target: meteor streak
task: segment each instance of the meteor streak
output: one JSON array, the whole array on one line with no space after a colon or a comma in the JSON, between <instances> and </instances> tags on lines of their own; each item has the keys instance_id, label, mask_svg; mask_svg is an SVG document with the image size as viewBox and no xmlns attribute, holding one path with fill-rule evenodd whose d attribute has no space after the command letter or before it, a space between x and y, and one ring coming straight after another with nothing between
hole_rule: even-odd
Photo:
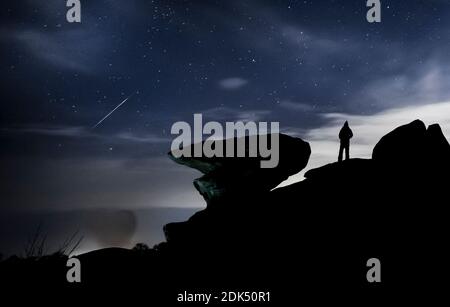
<instances>
[{"instance_id":1,"label":"meteor streak","mask_svg":"<svg viewBox=\"0 0 450 307\"><path fill-rule=\"evenodd\" d=\"M98 122L91 128L94 129L97 127L105 120L115 111L127 101L135 93L133 93L125 99L119 104L111 111Z\"/></svg>"}]
</instances>

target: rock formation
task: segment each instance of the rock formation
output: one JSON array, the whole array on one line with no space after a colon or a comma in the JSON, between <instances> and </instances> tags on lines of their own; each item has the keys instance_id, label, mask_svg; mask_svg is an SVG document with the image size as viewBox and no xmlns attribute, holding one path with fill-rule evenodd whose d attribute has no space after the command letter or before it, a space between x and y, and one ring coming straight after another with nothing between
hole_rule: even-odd
<instances>
[{"instance_id":1,"label":"rock formation","mask_svg":"<svg viewBox=\"0 0 450 307\"><path fill-rule=\"evenodd\" d=\"M381 298L397 293L410 295L431 286L435 290L444 285L437 282L448 275L448 214L448 181L450 154L449 145L438 125L426 126L417 120L387 133L375 146L372 159L352 159L338 163L332 163L307 172L303 181L281 188L274 189L282 180L306 167L310 152L309 144L299 139L280 135L280 165L273 169L260 169L256 159L201 158L175 159L179 163L198 169L205 175L195 181L195 186L207 201L207 207L193 215L187 222L166 224L165 231L168 240L147 251L128 251L113 249L92 252L79 257L84 268L82 286L87 288L100 286L121 291L141 289L149 292L150 301L170 302L175 292L187 289L252 289L272 292L274 305L280 306L309 297L315 301L336 301L343 295L355 297L359 295ZM377 286L366 281L366 261L373 257L380 259L382 266L382 283ZM6 278L22 279L33 274L8 268ZM56 273L50 270L46 277Z\"/></svg>"},{"instance_id":2,"label":"rock formation","mask_svg":"<svg viewBox=\"0 0 450 307\"><path fill-rule=\"evenodd\" d=\"M171 151L168 156L176 162L198 170L205 175L195 180L194 181L194 186L205 199L208 204L214 200L219 201L224 198L238 196L243 192L248 193L266 192L274 188L280 183L290 176L295 174L302 170L307 164L311 152L309 144L300 139L291 137L283 134L279 134L279 150L278 165L273 168L261 168L260 161L265 159L258 152L256 157L249 157L249 137L234 138L233 144L237 144L242 141L245 146L245 157L192 157L183 157L175 158ZM209 146L214 147L226 148L230 140L215 140ZM188 152L194 153L193 145L188 148ZM268 140L271 141L272 135L269 135Z\"/></svg>"}]
</instances>

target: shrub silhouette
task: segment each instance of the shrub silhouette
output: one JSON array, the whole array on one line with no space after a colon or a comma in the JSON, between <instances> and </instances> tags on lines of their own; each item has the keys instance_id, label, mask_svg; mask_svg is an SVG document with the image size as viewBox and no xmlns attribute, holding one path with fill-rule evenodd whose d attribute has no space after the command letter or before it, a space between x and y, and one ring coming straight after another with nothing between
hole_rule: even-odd
<instances>
[{"instance_id":1,"label":"shrub silhouette","mask_svg":"<svg viewBox=\"0 0 450 307\"><path fill-rule=\"evenodd\" d=\"M144 243L137 243L133 248L133 250L138 251L146 251L150 249L148 245Z\"/></svg>"}]
</instances>

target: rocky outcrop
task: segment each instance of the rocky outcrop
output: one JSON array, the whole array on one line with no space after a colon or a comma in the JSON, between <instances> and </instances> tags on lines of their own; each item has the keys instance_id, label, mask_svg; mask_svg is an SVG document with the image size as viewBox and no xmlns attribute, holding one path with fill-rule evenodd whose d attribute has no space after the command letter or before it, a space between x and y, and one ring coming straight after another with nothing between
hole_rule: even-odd
<instances>
[{"instance_id":1,"label":"rocky outcrop","mask_svg":"<svg viewBox=\"0 0 450 307\"><path fill-rule=\"evenodd\" d=\"M168 156L176 162L198 170L204 174L203 176L194 181L194 186L205 199L209 203L225 198L240 197L244 191L248 193L267 192L274 188L280 183L290 176L299 172L307 165L311 152L309 144L298 138L291 137L283 134L278 134L279 145L278 160L277 166L273 168L261 168L261 161L267 160L267 157L262 157L259 151L255 157L249 157L250 147L249 137L213 141L208 146L214 148L220 147L226 149L229 145L231 140L234 145L244 140L245 148L245 157L227 157L193 157L195 143L186 150L192 154L189 158L183 156L176 158L171 151ZM269 134L269 141L274 137ZM202 142L202 147L206 143ZM236 145L234 149L236 152Z\"/></svg>"},{"instance_id":2,"label":"rocky outcrop","mask_svg":"<svg viewBox=\"0 0 450 307\"><path fill-rule=\"evenodd\" d=\"M382 137L373 150L372 159L380 164L395 168L404 167L410 167L411 169L424 168L448 163L448 159L450 155L450 146L439 125L435 124L431 125L427 128L423 122L418 119L408 124L399 127Z\"/></svg>"},{"instance_id":3,"label":"rocky outcrop","mask_svg":"<svg viewBox=\"0 0 450 307\"><path fill-rule=\"evenodd\" d=\"M340 242L352 249L351 244L361 246L361 250L385 250L392 237L396 237L400 228L405 244L425 243L416 238L424 234L415 225L420 218L438 221L442 215L434 215L444 208L439 206L443 194L450 159L448 143L438 125L432 125L427 129L422 121L417 120L394 130L383 137L376 145L373 151L373 159L353 159L339 163L332 163L309 171L305 174L306 180L286 187L270 190L282 180L302 169L305 165L310 153L309 145L301 140L283 136L279 168L271 170L261 170L257 163L253 164L246 161L222 160L220 164L214 159L201 159L205 175L196 181L206 180L212 186L222 188L222 192L216 194L213 202L217 206L210 206L194 215L186 222L167 224L164 229L168 241L159 247L166 248L182 253L224 252L222 245L232 245L253 255L263 251L269 242L275 242L286 253L291 253L292 243L298 240L307 245L321 244L328 250ZM359 231L374 240L371 247L363 245L358 241ZM438 223L426 230L436 238L443 223ZM178 162L197 168L197 159L189 158ZM383 221L383 229L377 233L377 227L366 227ZM196 185L204 196L208 187ZM421 204L427 204L428 211L424 211ZM211 197L204 197L210 202Z\"/></svg>"},{"instance_id":4,"label":"rocky outcrop","mask_svg":"<svg viewBox=\"0 0 450 307\"><path fill-rule=\"evenodd\" d=\"M419 160L423 158L426 128L424 123L418 119L408 124L398 127L381 138L381 139L374 147L372 155L372 159L384 162L402 163L406 160Z\"/></svg>"},{"instance_id":5,"label":"rocky outcrop","mask_svg":"<svg viewBox=\"0 0 450 307\"><path fill-rule=\"evenodd\" d=\"M205 175L194 180L194 186L205 199L207 203L207 208L197 213L185 222L170 223L164 226L164 233L167 241L175 248L196 245L201 245L207 240L211 240L210 245L214 242L220 242L219 238L225 235L230 236L236 231L236 237L242 228L247 227L248 219L258 218L258 212L256 207L266 201L271 190L290 176L299 172L307 165L311 152L309 144L301 139L278 133L279 148L278 155L278 165L273 168L262 168L260 162L266 158L260 156L254 157L249 157L249 137L233 139L235 145L240 140L245 140L245 157L238 158L234 157L185 157L175 158L173 154L168 155L176 162L201 171ZM209 146L222 146L226 148L230 139L226 140L217 140ZM233 225L233 231L222 232L228 228ZM193 145L187 150L193 154ZM274 136L270 135L269 140Z\"/></svg>"},{"instance_id":6,"label":"rocky outcrop","mask_svg":"<svg viewBox=\"0 0 450 307\"><path fill-rule=\"evenodd\" d=\"M207 208L198 212L185 222L168 224L164 229L168 240L147 251L128 251L113 249L93 252L80 257L82 265L82 288L104 286L110 293L113 286L133 292L139 287L150 293L153 301L160 299L169 306L174 303L174 294L186 289L226 289L255 289L259 291L270 291L275 306L287 306L304 298L334 300L345 292L361 301L386 293L385 302L395 293L402 290L406 294L421 292L428 286L435 290L448 275L448 260L450 256L447 246L449 229L448 216L448 176L449 146L438 125L431 125L427 130L422 122L415 121L391 132L382 138L373 151L373 159L352 159L338 163L332 163L306 172L306 180L281 188L273 189L280 181L305 167L310 153L309 145L301 140L280 135L280 163L276 169L260 170L258 162L247 159L215 159L191 158L174 160L203 172L204 186L196 186L209 202ZM367 260L374 257L381 261L382 284L367 283ZM20 282L29 274L38 276L40 285L41 271L13 270L7 268L6 281L14 278ZM64 274L46 267L45 277L54 276L65 282Z\"/></svg>"}]
</instances>

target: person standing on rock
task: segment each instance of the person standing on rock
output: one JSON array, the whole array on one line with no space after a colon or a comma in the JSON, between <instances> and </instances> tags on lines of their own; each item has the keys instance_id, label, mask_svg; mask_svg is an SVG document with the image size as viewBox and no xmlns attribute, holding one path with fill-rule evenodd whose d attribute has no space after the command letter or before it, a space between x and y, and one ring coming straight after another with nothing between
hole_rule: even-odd
<instances>
[{"instance_id":1,"label":"person standing on rock","mask_svg":"<svg viewBox=\"0 0 450 307\"><path fill-rule=\"evenodd\" d=\"M343 152L345 148L345 159L348 160L349 158L349 154L350 140L353 136L353 133L348 124L348 121L346 121L341 129L339 133L340 145L338 160L340 162L342 161L343 157Z\"/></svg>"}]
</instances>

